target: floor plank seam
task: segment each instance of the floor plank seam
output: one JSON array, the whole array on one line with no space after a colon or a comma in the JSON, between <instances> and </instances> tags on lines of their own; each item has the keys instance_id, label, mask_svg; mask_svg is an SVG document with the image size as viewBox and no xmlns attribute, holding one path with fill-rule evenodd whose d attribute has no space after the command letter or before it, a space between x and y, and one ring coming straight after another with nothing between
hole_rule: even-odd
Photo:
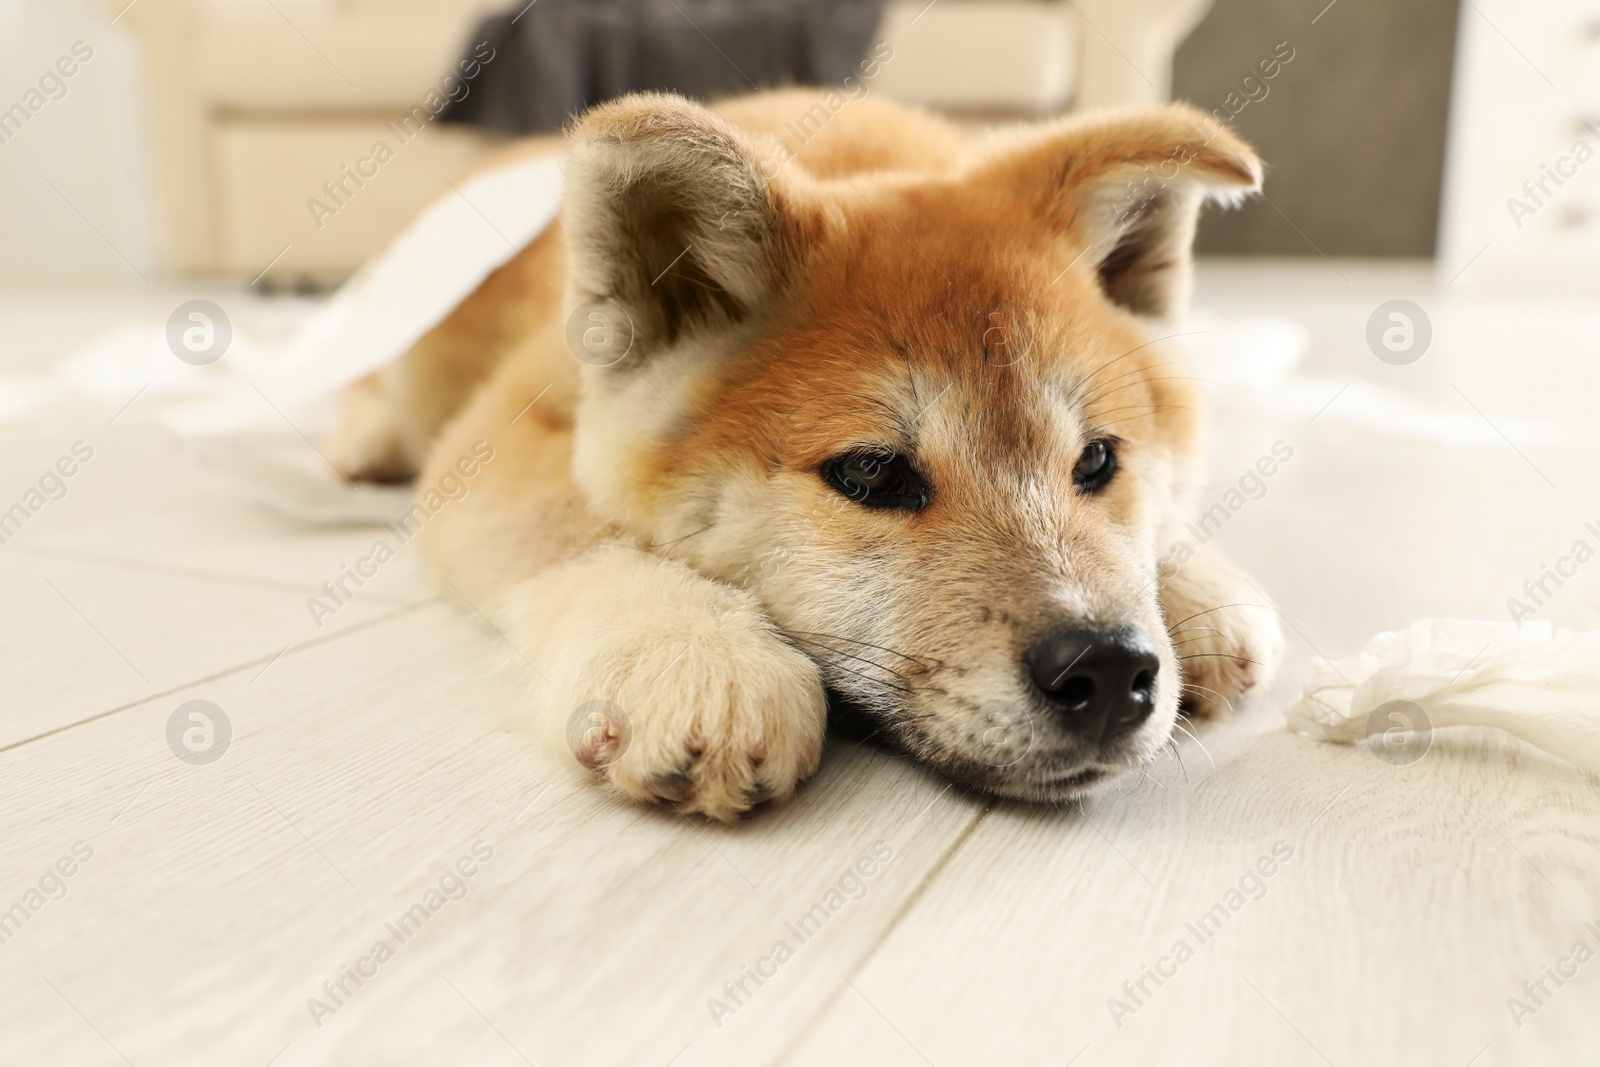
<instances>
[{"instance_id":1,"label":"floor plank seam","mask_svg":"<svg viewBox=\"0 0 1600 1067\"><path fill-rule=\"evenodd\" d=\"M178 576L213 582L269 589L280 592L323 594L321 587L311 585L219 571L204 570L111 555L56 549L42 549L23 546L11 550L18 553L50 559L63 559L120 569ZM392 606L404 606L427 602L410 600L385 594L364 592L363 599Z\"/></svg>"},{"instance_id":2,"label":"floor plank seam","mask_svg":"<svg viewBox=\"0 0 1600 1067\"><path fill-rule=\"evenodd\" d=\"M837 987L793 1035L773 1060L769 1062L769 1067L780 1067L788 1062L802 1040L808 1035L860 973L943 872L966 842L994 809L994 803L987 803L976 815L911 890L879 935L865 950L853 966L841 979Z\"/></svg>"},{"instance_id":3,"label":"floor plank seam","mask_svg":"<svg viewBox=\"0 0 1600 1067\"><path fill-rule=\"evenodd\" d=\"M11 743L0 745L0 753L11 751L51 736L92 723L202 684L214 681L259 665L269 663L284 655L284 649L182 683L119 706ZM338 632L310 639L293 647L298 650L321 646L369 628L383 624L424 608L439 604L441 600L437 596L429 600L404 606L385 615L352 625Z\"/></svg>"}]
</instances>

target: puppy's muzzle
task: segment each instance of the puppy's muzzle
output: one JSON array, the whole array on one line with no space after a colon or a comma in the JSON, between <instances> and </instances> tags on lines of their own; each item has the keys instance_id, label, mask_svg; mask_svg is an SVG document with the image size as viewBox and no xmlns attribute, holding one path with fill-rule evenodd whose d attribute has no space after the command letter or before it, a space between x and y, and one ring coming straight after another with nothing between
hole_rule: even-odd
<instances>
[{"instance_id":1,"label":"puppy's muzzle","mask_svg":"<svg viewBox=\"0 0 1600 1067\"><path fill-rule=\"evenodd\" d=\"M1055 630L1029 650L1025 661L1035 685L1046 703L1067 730L1086 741L1103 745L1133 731L1153 713L1160 661L1144 630L1136 625L1109 631L1068 628Z\"/></svg>"}]
</instances>

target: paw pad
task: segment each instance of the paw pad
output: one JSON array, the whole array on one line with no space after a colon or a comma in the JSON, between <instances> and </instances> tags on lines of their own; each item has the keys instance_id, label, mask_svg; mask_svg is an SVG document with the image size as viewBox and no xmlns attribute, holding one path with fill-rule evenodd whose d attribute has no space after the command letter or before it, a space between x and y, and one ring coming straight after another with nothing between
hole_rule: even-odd
<instances>
[{"instance_id":1,"label":"paw pad","mask_svg":"<svg viewBox=\"0 0 1600 1067\"><path fill-rule=\"evenodd\" d=\"M656 775L648 779L647 785L651 793L670 802L683 803L693 799L695 792L695 779L689 771L677 771L669 773Z\"/></svg>"}]
</instances>

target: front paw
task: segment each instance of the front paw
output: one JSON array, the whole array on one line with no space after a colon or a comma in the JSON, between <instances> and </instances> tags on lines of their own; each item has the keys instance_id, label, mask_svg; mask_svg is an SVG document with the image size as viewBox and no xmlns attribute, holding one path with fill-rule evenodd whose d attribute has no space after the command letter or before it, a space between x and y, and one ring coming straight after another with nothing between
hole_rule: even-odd
<instances>
[{"instance_id":1,"label":"front paw","mask_svg":"<svg viewBox=\"0 0 1600 1067\"><path fill-rule=\"evenodd\" d=\"M568 681L568 742L575 756L623 794L637 800L666 801L682 812L697 812L726 822L764 801L785 799L819 764L826 722L826 701L818 669L808 658L775 635L773 625L741 592L732 590L680 606L649 619L630 619L585 636L591 647L579 653Z\"/></svg>"},{"instance_id":2,"label":"front paw","mask_svg":"<svg viewBox=\"0 0 1600 1067\"><path fill-rule=\"evenodd\" d=\"M1271 684L1282 650L1283 638L1276 611L1253 596L1253 603L1232 605L1209 610L1175 627L1172 635L1183 678L1181 709L1186 715L1204 717L1232 710L1250 691Z\"/></svg>"},{"instance_id":3,"label":"front paw","mask_svg":"<svg viewBox=\"0 0 1600 1067\"><path fill-rule=\"evenodd\" d=\"M1181 706L1185 714L1203 716L1231 710L1250 690L1270 684L1282 652L1283 638L1277 611L1251 581L1214 547L1209 548L1163 576L1160 598L1183 678Z\"/></svg>"}]
</instances>

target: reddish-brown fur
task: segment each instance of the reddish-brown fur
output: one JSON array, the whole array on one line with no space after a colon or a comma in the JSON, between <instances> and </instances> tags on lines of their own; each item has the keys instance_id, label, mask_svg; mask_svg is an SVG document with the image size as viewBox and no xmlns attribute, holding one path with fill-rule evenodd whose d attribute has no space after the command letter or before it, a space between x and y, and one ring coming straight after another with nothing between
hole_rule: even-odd
<instances>
[{"instance_id":1,"label":"reddish-brown fur","mask_svg":"<svg viewBox=\"0 0 1600 1067\"><path fill-rule=\"evenodd\" d=\"M733 101L712 112L669 96L632 97L592 110L573 131L564 233L540 236L399 364L352 396L352 421L335 447L352 472L374 476L421 463L424 486L480 439L496 450L466 500L443 511L425 531L431 561L443 579L505 630L547 679L545 719L558 724L587 696L611 699L630 717L631 749L605 730L580 754L623 791L726 817L768 796L783 797L814 764L821 740L821 684L841 694L895 744L946 774L996 792L1041 797L1071 795L1085 766L1102 773L1148 761L1165 741L1181 692L1168 626L1200 610L1209 632L1183 649L1223 653L1182 663L1191 703L1227 702L1265 675L1277 644L1271 614L1223 606L1255 597L1230 565L1214 555L1158 577L1154 561L1172 541L1200 475L1201 398L1157 320L1183 311L1195 212L1207 191L1233 195L1258 183L1259 166L1245 145L1180 107L1022 127L974 141L934 117L870 100L849 101L813 140L794 144L786 120L816 100L796 90ZM1161 715L1127 745L1091 753L1036 716L1015 679L1023 651L1064 619L1097 626L1136 625L1161 637ZM864 509L836 495L817 473L833 456L867 444L913 458L933 493L917 512ZM584 367L567 348L565 321L544 278L566 273L566 309L599 299L624 307L636 333L629 355L614 367ZM997 769L974 747L995 701L1024 709L1032 733L1025 758ZM1072 467L1089 441L1115 438L1124 468L1098 497L1074 492ZM636 669L665 641L686 647L648 681ZM486 374L486 382L458 415L449 409Z\"/></svg>"}]
</instances>

